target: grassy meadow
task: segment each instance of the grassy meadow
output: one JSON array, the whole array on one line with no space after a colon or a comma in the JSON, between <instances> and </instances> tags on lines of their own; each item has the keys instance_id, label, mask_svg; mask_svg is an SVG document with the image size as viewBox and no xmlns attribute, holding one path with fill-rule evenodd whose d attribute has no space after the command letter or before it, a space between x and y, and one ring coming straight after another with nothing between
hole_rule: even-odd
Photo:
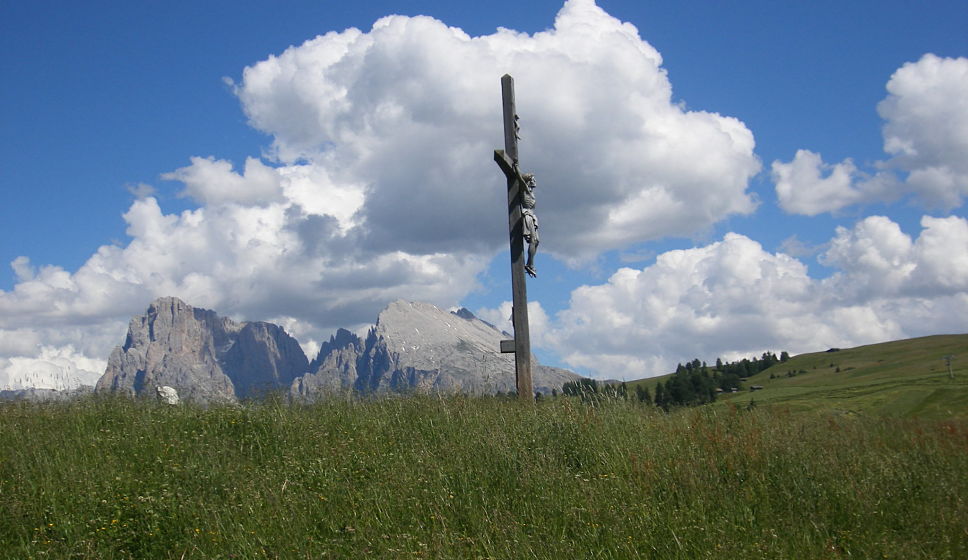
<instances>
[{"instance_id":1,"label":"grassy meadow","mask_svg":"<svg viewBox=\"0 0 968 560\"><path fill-rule=\"evenodd\" d=\"M968 556L968 422L838 415L733 406L710 406L665 414L624 400L587 405L573 399L549 399L532 406L495 398L413 397L363 401L333 400L311 406L289 406L275 402L229 407L170 406L115 398L91 397L66 404L0 403L0 556L7 558L558 558L837 558L960 559Z\"/></svg>"},{"instance_id":2,"label":"grassy meadow","mask_svg":"<svg viewBox=\"0 0 968 560\"><path fill-rule=\"evenodd\" d=\"M968 334L938 335L797 355L749 377L743 383L743 391L720 394L714 406L747 406L752 399L759 408L775 407L783 410L943 420L950 419L968 420ZM632 393L638 385L647 388L654 395L657 382L666 383L673 373L627 383ZM952 356L950 373L945 356ZM748 390L755 385L763 388L754 392Z\"/></svg>"},{"instance_id":3,"label":"grassy meadow","mask_svg":"<svg viewBox=\"0 0 968 560\"><path fill-rule=\"evenodd\" d=\"M745 385L761 385L763 389L752 394L745 393L724 395L723 402L737 404L748 403L751 397L760 405L774 405L795 410L808 410L878 415L882 416L945 419L968 419L968 334L931 336L830 351L801 354L751 377ZM952 356L950 373L944 356Z\"/></svg>"}]
</instances>

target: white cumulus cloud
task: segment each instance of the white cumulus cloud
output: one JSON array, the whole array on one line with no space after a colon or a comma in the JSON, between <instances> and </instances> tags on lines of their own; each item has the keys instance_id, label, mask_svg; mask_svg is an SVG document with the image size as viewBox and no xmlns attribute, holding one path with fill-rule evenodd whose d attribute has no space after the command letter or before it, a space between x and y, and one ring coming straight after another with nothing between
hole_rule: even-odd
<instances>
[{"instance_id":1,"label":"white cumulus cloud","mask_svg":"<svg viewBox=\"0 0 968 560\"><path fill-rule=\"evenodd\" d=\"M640 37L635 27L611 17L589 0L569 0L560 11L551 30L531 35L505 30L475 38L432 18L392 16L377 21L368 33L354 29L326 34L247 68L236 90L252 125L274 136L274 155L285 164L303 160L325 168L336 182L363 189L365 199L359 214L362 243L375 250L402 249L407 251L493 249L501 243L502 177L491 158L491 150L502 147L499 76L510 72L516 79L517 105L522 127L522 166L537 173L542 228L549 233L546 249L566 258L586 258L606 250L668 235L691 235L729 215L751 213L755 205L746 189L749 180L759 169L752 133L737 119L700 111L686 111L672 101L672 89L658 52Z\"/></svg>"},{"instance_id":2,"label":"white cumulus cloud","mask_svg":"<svg viewBox=\"0 0 968 560\"><path fill-rule=\"evenodd\" d=\"M772 168L778 198L788 212L813 215L852 204L861 200L861 193L852 187L853 177L856 173L856 168L850 160L831 166L823 163L820 154L805 150L798 150L792 162L785 164L778 161L773 163ZM825 177L821 175L822 170L828 172Z\"/></svg>"},{"instance_id":3,"label":"white cumulus cloud","mask_svg":"<svg viewBox=\"0 0 968 560\"><path fill-rule=\"evenodd\" d=\"M677 363L696 358L708 360L755 356L767 350L798 353L945 332L964 332L968 315L968 219L923 217L921 234L914 240L888 218L876 216L861 220L851 229L839 227L822 260L839 271L825 279L810 278L805 264L787 254L766 252L758 242L734 232L707 246L659 254L654 264L642 269L622 268L601 285L583 286L573 291L568 308L555 316L543 340L572 366L581 367L603 378L635 378L669 373Z\"/></svg>"},{"instance_id":4,"label":"white cumulus cloud","mask_svg":"<svg viewBox=\"0 0 968 560\"><path fill-rule=\"evenodd\" d=\"M181 195L190 197L200 204L213 206L229 202L261 205L281 200L280 182L278 174L259 160L251 157L246 160L243 174L234 173L231 162L209 158L192 157L191 165L163 175L164 179L180 181L186 186Z\"/></svg>"},{"instance_id":5,"label":"white cumulus cloud","mask_svg":"<svg viewBox=\"0 0 968 560\"><path fill-rule=\"evenodd\" d=\"M834 164L824 163L818 153L799 149L792 162L774 161L772 172L780 205L786 212L808 215L834 211L852 205L878 201L891 201L908 194L927 206L949 209L961 206L968 193L968 90L968 58L943 58L926 53L919 61L905 64L892 75L887 84L888 96L877 105L878 114L886 121L883 128L884 151L892 157L875 165L877 171L871 174L859 171L850 159Z\"/></svg>"},{"instance_id":6,"label":"white cumulus cloud","mask_svg":"<svg viewBox=\"0 0 968 560\"><path fill-rule=\"evenodd\" d=\"M968 58L943 58L927 53L918 62L906 64L896 71L887 84L888 96L877 107L879 115L886 120L883 132L885 151L893 156L887 165L909 172L907 186L930 204L948 208L959 206L968 194L968 85Z\"/></svg>"}]
</instances>

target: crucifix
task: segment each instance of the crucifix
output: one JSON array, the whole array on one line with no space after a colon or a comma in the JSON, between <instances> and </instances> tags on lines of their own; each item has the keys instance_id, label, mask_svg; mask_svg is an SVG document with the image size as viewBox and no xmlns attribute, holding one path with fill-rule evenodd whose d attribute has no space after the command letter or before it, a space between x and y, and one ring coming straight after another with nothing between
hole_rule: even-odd
<instances>
[{"instance_id":1,"label":"crucifix","mask_svg":"<svg viewBox=\"0 0 968 560\"><path fill-rule=\"evenodd\" d=\"M501 78L502 90L505 150L494 150L494 159L507 177L507 191L512 283L512 318L514 340L501 340L501 353L515 353L516 388L519 399L532 402L534 398L531 367L531 357L525 272L535 277L534 256L538 244L537 219L534 213L534 201L533 190L535 186L533 174L521 174L518 164L518 118L515 109L513 77L506 74ZM523 245L526 239L529 247L526 263Z\"/></svg>"}]
</instances>

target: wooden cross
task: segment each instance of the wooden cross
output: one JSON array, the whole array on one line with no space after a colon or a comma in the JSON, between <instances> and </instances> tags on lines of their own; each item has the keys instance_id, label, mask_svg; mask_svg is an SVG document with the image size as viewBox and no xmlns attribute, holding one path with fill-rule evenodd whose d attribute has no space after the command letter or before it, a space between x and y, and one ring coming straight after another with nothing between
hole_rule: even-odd
<instances>
[{"instance_id":1,"label":"wooden cross","mask_svg":"<svg viewBox=\"0 0 968 560\"><path fill-rule=\"evenodd\" d=\"M513 78L506 74L501 78L502 90L505 150L494 150L494 159L507 177L508 208L512 283L512 321L514 333L514 340L501 340L501 353L515 353L516 388L519 399L533 403L534 397L532 379L530 342L525 270L524 231L522 208L522 193L525 183L518 166L518 150L517 145L518 117L515 111L514 88Z\"/></svg>"}]
</instances>

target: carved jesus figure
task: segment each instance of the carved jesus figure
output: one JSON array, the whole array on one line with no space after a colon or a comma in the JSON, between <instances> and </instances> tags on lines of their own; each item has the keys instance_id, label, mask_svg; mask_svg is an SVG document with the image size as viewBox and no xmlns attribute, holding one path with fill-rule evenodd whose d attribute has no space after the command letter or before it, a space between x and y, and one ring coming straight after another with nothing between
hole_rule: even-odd
<instances>
[{"instance_id":1,"label":"carved jesus figure","mask_svg":"<svg viewBox=\"0 0 968 560\"><path fill-rule=\"evenodd\" d=\"M534 267L534 259L539 243L538 226L538 219L534 211L536 202L534 192L537 185L533 173L527 173L522 176L524 180L524 187L522 199L522 213L524 221L523 235L528 244L528 252L527 261L525 265L525 271L532 277L536 277L536 271Z\"/></svg>"}]
</instances>

